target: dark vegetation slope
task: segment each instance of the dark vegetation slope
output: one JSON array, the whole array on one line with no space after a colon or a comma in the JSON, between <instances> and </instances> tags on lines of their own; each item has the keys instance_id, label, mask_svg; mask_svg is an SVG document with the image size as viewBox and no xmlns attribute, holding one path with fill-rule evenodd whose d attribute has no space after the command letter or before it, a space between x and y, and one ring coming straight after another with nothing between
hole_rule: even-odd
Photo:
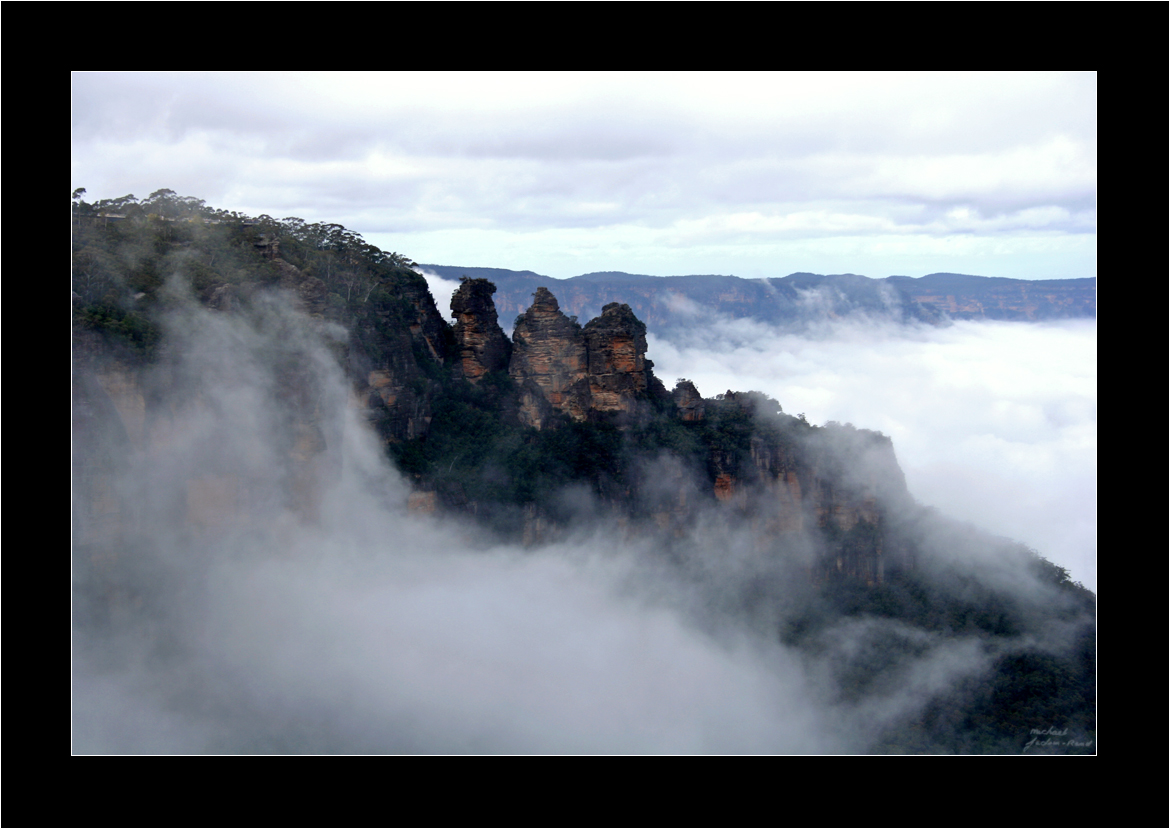
<instances>
[{"instance_id":1,"label":"dark vegetation slope","mask_svg":"<svg viewBox=\"0 0 1170 829\"><path fill-rule=\"evenodd\" d=\"M974 669L943 689L922 683L921 704L872 737L871 750L882 752L1095 752L1095 597L1061 569L1025 547L956 524L915 506L904 491L888 439L875 433L832 424L818 428L759 393L731 393L704 400L683 380L672 394L651 382L630 412L595 411L580 419L556 411L543 429L524 424L519 382L502 369L470 382L459 371L456 338L409 259L381 251L339 225L236 215L163 189L140 201L130 196L89 205L75 192L72 217L72 298L75 402L97 411L104 397L90 373L95 354L138 372L149 402L152 368L167 362L160 318L181 292L230 315L270 292L289 292L307 314L348 332L336 352L389 456L432 509L477 522L487 532L535 543L555 538L581 521L603 521L659 536L662 560L701 586L726 552L711 540L710 525L752 540L753 564L724 579L710 606L770 633L828 670L838 706L877 705L916 680L926 657L942 659L960 644ZM591 302L610 301L625 275L595 275L574 280ZM836 281L854 308L882 300L855 276ZM771 506L777 493L799 492L805 524ZM721 277L690 277L687 290L706 297L727 289ZM95 432L76 433L75 479L93 472L80 463ZM900 313L927 320L913 304L899 300Z\"/></svg>"}]
</instances>

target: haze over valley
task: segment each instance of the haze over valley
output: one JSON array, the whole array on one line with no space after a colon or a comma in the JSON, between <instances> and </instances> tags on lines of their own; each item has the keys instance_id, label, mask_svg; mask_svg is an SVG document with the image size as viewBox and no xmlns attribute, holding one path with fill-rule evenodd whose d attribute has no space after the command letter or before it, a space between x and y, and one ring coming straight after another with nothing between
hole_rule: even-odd
<instances>
[{"instance_id":1,"label":"haze over valley","mask_svg":"<svg viewBox=\"0 0 1170 829\"><path fill-rule=\"evenodd\" d=\"M914 496L945 513L1041 549L1094 590L1096 583L1096 361L1095 280L1068 280L1058 286L1068 303L1044 302L1045 286L1024 281L965 277L970 304L987 298L980 290L1002 294L1027 290L1039 300L1014 311L1009 319L954 320L950 315L872 300L862 292L845 296L830 281L807 275L788 316L746 304L718 302L718 287L707 302L679 301L677 289L666 288L647 302L647 278L613 273L603 283L605 292L576 294L573 282L496 269L420 265L439 306L444 307L462 275L495 277L504 286L506 313L523 311L532 296L524 291L538 282L569 298L565 305L583 318L606 301L625 301L646 314L649 354L662 378L688 377L707 396L733 389L756 389L779 399L787 412L804 412L813 423L848 422L890 434ZM726 277L675 277L717 285L750 281ZM1037 319L1027 325L1026 308Z\"/></svg>"}]
</instances>

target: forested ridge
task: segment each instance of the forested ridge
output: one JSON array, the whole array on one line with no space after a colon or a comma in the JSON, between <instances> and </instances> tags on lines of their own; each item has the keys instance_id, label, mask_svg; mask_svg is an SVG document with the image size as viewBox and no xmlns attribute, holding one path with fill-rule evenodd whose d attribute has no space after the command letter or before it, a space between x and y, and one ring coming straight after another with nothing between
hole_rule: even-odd
<instances>
[{"instance_id":1,"label":"forested ridge","mask_svg":"<svg viewBox=\"0 0 1170 829\"><path fill-rule=\"evenodd\" d=\"M389 316L400 322L405 313L399 289L406 283L414 290L425 289L425 280L410 268L414 264L403 255L385 252L365 242L360 235L334 223L308 223L294 216L278 220L264 214L254 217L210 207L200 199L180 196L164 188L139 201L133 195L85 203L83 187L73 193L73 309L75 324L110 335L141 357L149 357L157 343L156 313L168 301L162 290L168 276L178 274L200 300L211 304L217 289L232 288L247 293L280 285L283 263L298 268L302 277L320 279L324 288L323 316L337 321Z\"/></svg>"},{"instance_id":2,"label":"forested ridge","mask_svg":"<svg viewBox=\"0 0 1170 829\"><path fill-rule=\"evenodd\" d=\"M144 373L168 360L163 318L175 306L192 300L226 314L247 313L257 298L284 292L313 320L345 331L333 350L387 456L437 513L472 522L498 537L539 543L562 538L584 521L619 522L632 533L661 534L657 548L666 564L698 584L722 552L712 546L712 526L753 534L751 544L773 558L737 576L710 604L804 655L824 668L842 706L878 701L917 681L923 660L961 651L973 667L958 684L940 690L923 682L921 706L874 737L869 750L888 753L1095 753L1096 597L1062 569L1025 545L989 536L917 506L905 491L887 437L849 424L814 425L762 393L730 391L705 400L681 377L672 392L651 381L626 411L549 412L541 429L526 424L524 385L504 368L472 381L459 373L460 345L443 309L436 309L424 279L405 255L382 251L342 225L226 212L164 188L141 200L130 196L87 203L80 188L71 198L72 300L76 387L81 350ZM816 509L776 512L780 497L818 498Z\"/></svg>"}]
</instances>

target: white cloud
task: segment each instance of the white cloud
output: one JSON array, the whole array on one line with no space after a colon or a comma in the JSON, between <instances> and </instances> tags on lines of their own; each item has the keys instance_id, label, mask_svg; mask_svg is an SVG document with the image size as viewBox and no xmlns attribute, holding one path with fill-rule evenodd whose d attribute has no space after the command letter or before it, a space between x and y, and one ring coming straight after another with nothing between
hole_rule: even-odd
<instances>
[{"instance_id":1,"label":"white cloud","mask_svg":"<svg viewBox=\"0 0 1170 829\"><path fill-rule=\"evenodd\" d=\"M755 322L721 320L692 330L693 339L678 343L652 337L649 353L661 378L690 377L706 397L730 390L758 389L778 399L789 414L804 412L815 424L834 420L890 434L913 497L950 515L1031 545L1096 589L1096 326L1094 321L1023 325L1014 323L960 322L948 328L904 330L879 324L829 326L813 337L783 334Z\"/></svg>"},{"instance_id":2,"label":"white cloud","mask_svg":"<svg viewBox=\"0 0 1170 829\"><path fill-rule=\"evenodd\" d=\"M426 280L429 290L441 315L448 320L454 319L450 310L453 293L459 288L459 281L446 279L424 268L415 268Z\"/></svg>"}]
</instances>

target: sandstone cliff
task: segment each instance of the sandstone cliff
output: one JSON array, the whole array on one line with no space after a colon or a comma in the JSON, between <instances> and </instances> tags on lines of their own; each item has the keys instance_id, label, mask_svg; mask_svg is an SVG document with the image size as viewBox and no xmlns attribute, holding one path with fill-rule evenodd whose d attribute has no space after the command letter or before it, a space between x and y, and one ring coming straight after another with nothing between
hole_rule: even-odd
<instances>
[{"instance_id":1,"label":"sandstone cliff","mask_svg":"<svg viewBox=\"0 0 1170 829\"><path fill-rule=\"evenodd\" d=\"M705 407L703 399L694 384L688 380L680 380L672 393L672 398L678 410L680 419L684 422L694 422L701 421L705 414Z\"/></svg>"},{"instance_id":2,"label":"sandstone cliff","mask_svg":"<svg viewBox=\"0 0 1170 829\"><path fill-rule=\"evenodd\" d=\"M887 563L897 567L912 566L906 550L891 539L891 516L906 514L912 503L888 436L836 423L816 428L798 419L771 411L767 397L730 392L700 403L724 432L746 422L753 423L748 440L715 442L708 455L708 474L711 495L721 508L739 516L763 544L790 534L812 534L824 550L813 575L821 578L833 572L875 583L882 581ZM685 403L690 410L679 407L680 419L700 408L689 393L693 386L685 380L675 391L676 404Z\"/></svg>"},{"instance_id":3,"label":"sandstone cliff","mask_svg":"<svg viewBox=\"0 0 1170 829\"><path fill-rule=\"evenodd\" d=\"M513 337L513 353L508 372L526 392L529 399L521 404L522 421L539 429L543 424L537 417L540 406L532 397L538 389L553 411L564 413L578 421L585 420L591 407L590 384L586 379L589 363L584 332L575 319L561 313L557 300L547 288L538 288L527 311L517 319Z\"/></svg>"},{"instance_id":4,"label":"sandstone cliff","mask_svg":"<svg viewBox=\"0 0 1170 829\"><path fill-rule=\"evenodd\" d=\"M574 318L561 313L557 300L547 288L540 287L535 293L532 305L517 320L513 339L514 351L509 373L522 387L522 419L525 424L541 428L545 419L536 391L540 392L552 411L568 414L575 421L585 421L593 413L612 413L630 416L646 414L648 397L667 398L667 392L652 374L653 363L645 358L647 346L644 326L627 305L612 303L605 306L601 315L582 328Z\"/></svg>"},{"instance_id":5,"label":"sandstone cliff","mask_svg":"<svg viewBox=\"0 0 1170 829\"><path fill-rule=\"evenodd\" d=\"M450 349L450 327L440 314L423 277L413 272L401 271L373 292L352 324L347 369L355 383L367 417L386 441L395 443L419 438L427 433L432 417L432 397L437 385L429 368L446 364Z\"/></svg>"},{"instance_id":6,"label":"sandstone cliff","mask_svg":"<svg viewBox=\"0 0 1170 829\"><path fill-rule=\"evenodd\" d=\"M651 391L662 397L665 393L652 374L653 363L645 358L647 346L644 325L633 313L628 305L611 303L604 307L601 316L590 321L584 329L588 359L588 373L592 407L594 411L634 413Z\"/></svg>"},{"instance_id":7,"label":"sandstone cliff","mask_svg":"<svg viewBox=\"0 0 1170 829\"><path fill-rule=\"evenodd\" d=\"M498 324L497 314L491 297L497 288L490 282L482 279L464 279L451 299L451 309L456 319L454 334L459 353L456 365L457 371L466 379L476 383L485 373L508 370L513 345Z\"/></svg>"},{"instance_id":8,"label":"sandstone cliff","mask_svg":"<svg viewBox=\"0 0 1170 829\"><path fill-rule=\"evenodd\" d=\"M1091 318L1096 316L1096 279L1020 280L945 273L935 273L916 279L905 277L889 277L888 281L921 306L936 309L952 319L1032 321L1056 319Z\"/></svg>"}]
</instances>

